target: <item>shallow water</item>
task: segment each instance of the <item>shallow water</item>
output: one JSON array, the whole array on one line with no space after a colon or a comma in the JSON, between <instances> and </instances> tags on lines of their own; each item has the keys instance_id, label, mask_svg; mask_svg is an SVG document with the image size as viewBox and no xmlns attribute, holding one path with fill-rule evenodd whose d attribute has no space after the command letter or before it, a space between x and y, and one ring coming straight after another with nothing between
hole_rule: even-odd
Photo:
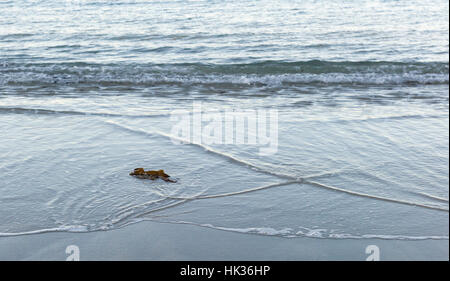
<instances>
[{"instance_id":1,"label":"shallow water","mask_svg":"<svg viewBox=\"0 0 450 281\"><path fill-rule=\"evenodd\" d=\"M0 123L0 236L6 236L53 231L85 231L108 230L144 220L186 223L233 231L286 237L416 239L448 239L449 180L448 89L448 1L394 1L282 1L275 6L268 1L166 1L6 1L0 2ZM193 143L174 145L172 131L178 117L187 116L195 110L194 103L201 103L204 121L219 115L224 111L276 110L278 118L276 154L261 155L259 145ZM179 181L175 184L137 180L127 174L140 165L149 169L163 168Z\"/></svg>"}]
</instances>

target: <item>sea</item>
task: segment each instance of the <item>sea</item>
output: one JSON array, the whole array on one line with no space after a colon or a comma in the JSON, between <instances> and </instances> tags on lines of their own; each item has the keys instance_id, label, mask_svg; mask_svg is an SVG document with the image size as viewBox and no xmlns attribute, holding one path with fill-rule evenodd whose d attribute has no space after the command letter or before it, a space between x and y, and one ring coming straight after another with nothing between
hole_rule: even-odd
<instances>
[{"instance_id":1,"label":"sea","mask_svg":"<svg viewBox=\"0 0 450 281\"><path fill-rule=\"evenodd\" d=\"M107 231L146 221L194 225L226 231L288 238L426 240L449 240L449 3L445 0L361 0L199 1L89 0L0 0L0 237L50 232L82 232ZM136 168L165 171L177 183L139 179L129 175Z\"/></svg>"}]
</instances>

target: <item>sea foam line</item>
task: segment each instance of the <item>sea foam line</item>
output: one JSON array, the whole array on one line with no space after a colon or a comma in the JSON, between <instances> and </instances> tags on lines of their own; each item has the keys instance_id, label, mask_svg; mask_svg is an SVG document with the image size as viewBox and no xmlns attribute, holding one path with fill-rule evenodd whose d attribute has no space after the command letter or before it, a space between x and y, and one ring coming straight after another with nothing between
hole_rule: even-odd
<instances>
[{"instance_id":1,"label":"sea foam line","mask_svg":"<svg viewBox=\"0 0 450 281\"><path fill-rule=\"evenodd\" d=\"M342 188L332 186L323 184L313 181L308 180L306 181L305 179L304 183L307 183L331 190L342 192L356 196L374 199L390 202L408 205L420 207L425 208L442 211L449 212L449 210L444 208L426 205L415 202L406 201L397 199L393 199L385 197L367 194L354 191L347 190Z\"/></svg>"},{"instance_id":2,"label":"sea foam line","mask_svg":"<svg viewBox=\"0 0 450 281\"><path fill-rule=\"evenodd\" d=\"M312 181L300 180L292 180L292 181L270 184L258 187L243 190L239 191L212 195L185 197L167 196L163 194L158 195L163 196L169 199L182 200L188 200L207 199L233 196L257 191L292 184L299 184L303 183L310 184L335 191L343 192L351 195L356 196L379 200L396 203L414 206L436 210L441 211L449 212L448 209L432 206L421 204L420 203L401 200L367 194L348 190L332 186L326 185L316 182Z\"/></svg>"},{"instance_id":3,"label":"sea foam line","mask_svg":"<svg viewBox=\"0 0 450 281\"><path fill-rule=\"evenodd\" d=\"M186 200L207 199L213 198L226 197L243 194L258 191L275 187L283 186L296 183L300 183L301 181L296 180L292 180L292 181L283 182L279 183L275 183L262 186L243 190L239 191L226 193L200 196L202 195L197 196L187 197L179 197L160 195L171 199Z\"/></svg>"},{"instance_id":4,"label":"sea foam line","mask_svg":"<svg viewBox=\"0 0 450 281\"><path fill-rule=\"evenodd\" d=\"M22 232L10 233L0 233L0 237L8 237L19 236L28 235L39 234L55 232L81 232L81 233L85 232L89 232L88 226L79 226L73 225L75 226L64 226L52 228L35 230L31 231Z\"/></svg>"},{"instance_id":5,"label":"sea foam line","mask_svg":"<svg viewBox=\"0 0 450 281\"><path fill-rule=\"evenodd\" d=\"M418 194L425 197L440 201L445 203L449 203L449 200L448 199L436 196L421 192L416 193L414 194Z\"/></svg>"},{"instance_id":6,"label":"sea foam line","mask_svg":"<svg viewBox=\"0 0 450 281\"><path fill-rule=\"evenodd\" d=\"M326 229L308 229L308 231L295 231L291 228L284 228L280 230L268 227L231 228L219 226L215 226L211 224L206 224L184 221L174 221L154 219L148 219L143 220L161 223L193 225L212 229L224 231L267 236L275 236L287 238L298 238L302 237L322 239L370 239L393 240L405 240L409 241L426 240L449 240L449 236L440 236L436 235L422 236L396 235L374 234L368 234L356 235L345 233L331 233ZM306 227L301 229L307 229Z\"/></svg>"}]
</instances>

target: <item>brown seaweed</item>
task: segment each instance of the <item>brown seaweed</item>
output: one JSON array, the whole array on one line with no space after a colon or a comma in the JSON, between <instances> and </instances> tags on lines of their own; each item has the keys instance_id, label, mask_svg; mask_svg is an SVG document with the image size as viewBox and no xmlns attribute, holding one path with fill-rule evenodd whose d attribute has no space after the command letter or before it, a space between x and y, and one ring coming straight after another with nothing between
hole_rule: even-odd
<instances>
[{"instance_id":1,"label":"brown seaweed","mask_svg":"<svg viewBox=\"0 0 450 281\"><path fill-rule=\"evenodd\" d=\"M137 168L129 175L142 179L146 179L155 180L159 178L167 182L176 182L176 180L174 180L170 179L170 176L163 171L165 170L160 170L154 171L152 170L146 171L142 168Z\"/></svg>"}]
</instances>

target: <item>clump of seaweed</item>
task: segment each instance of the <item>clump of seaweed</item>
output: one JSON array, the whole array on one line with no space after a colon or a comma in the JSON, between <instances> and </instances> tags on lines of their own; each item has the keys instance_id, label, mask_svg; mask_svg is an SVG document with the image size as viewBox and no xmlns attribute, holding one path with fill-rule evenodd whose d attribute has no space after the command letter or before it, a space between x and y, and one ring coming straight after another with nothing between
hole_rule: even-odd
<instances>
[{"instance_id":1,"label":"clump of seaweed","mask_svg":"<svg viewBox=\"0 0 450 281\"><path fill-rule=\"evenodd\" d=\"M170 179L170 176L163 171L165 170L161 170L153 171L152 170L146 171L142 168L137 168L129 175L142 179L146 179L155 180L159 178L167 182L176 182L176 180L174 180Z\"/></svg>"}]
</instances>

